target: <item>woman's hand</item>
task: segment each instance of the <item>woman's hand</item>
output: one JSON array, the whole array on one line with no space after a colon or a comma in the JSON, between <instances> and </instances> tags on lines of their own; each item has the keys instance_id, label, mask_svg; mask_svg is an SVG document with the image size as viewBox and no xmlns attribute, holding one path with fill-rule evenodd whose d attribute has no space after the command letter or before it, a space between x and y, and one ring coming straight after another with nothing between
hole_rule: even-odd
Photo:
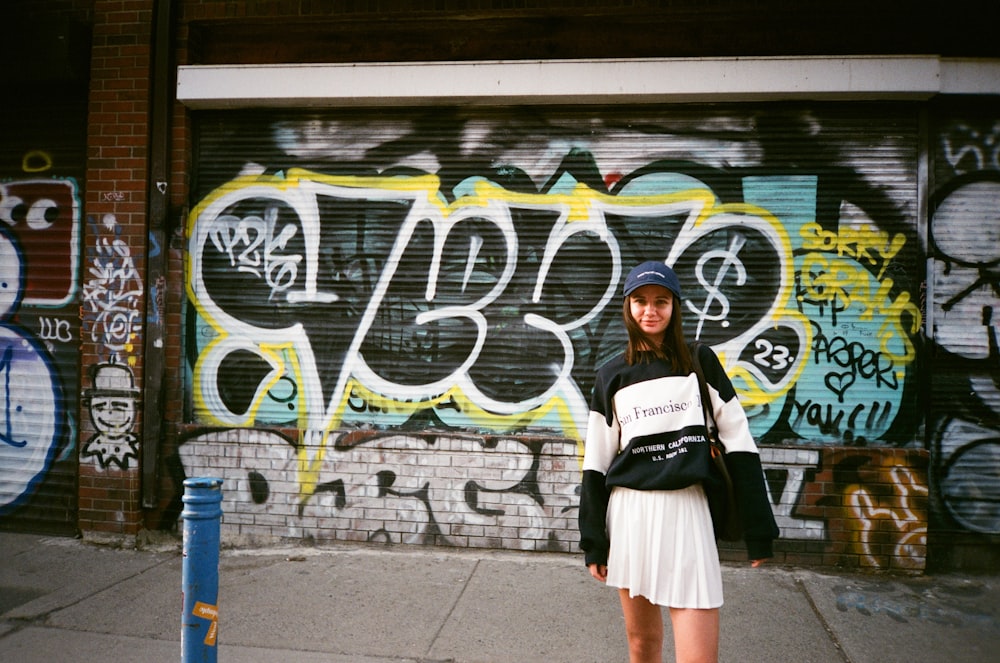
<instances>
[{"instance_id":1,"label":"woman's hand","mask_svg":"<svg viewBox=\"0 0 1000 663\"><path fill-rule=\"evenodd\" d=\"M593 563L588 565L588 568L592 577L602 582L606 582L607 576L607 566L601 564Z\"/></svg>"},{"instance_id":2,"label":"woman's hand","mask_svg":"<svg viewBox=\"0 0 1000 663\"><path fill-rule=\"evenodd\" d=\"M752 568L758 568L764 564L766 560L767 559L759 559L755 560L751 560L751 564Z\"/></svg>"}]
</instances>

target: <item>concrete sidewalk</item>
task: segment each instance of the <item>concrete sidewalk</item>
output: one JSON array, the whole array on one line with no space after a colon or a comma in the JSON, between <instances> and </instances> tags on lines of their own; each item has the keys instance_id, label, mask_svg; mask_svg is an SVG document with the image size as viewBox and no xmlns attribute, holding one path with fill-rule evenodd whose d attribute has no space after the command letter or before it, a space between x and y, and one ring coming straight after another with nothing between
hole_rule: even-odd
<instances>
[{"instance_id":1,"label":"concrete sidewalk","mask_svg":"<svg viewBox=\"0 0 1000 663\"><path fill-rule=\"evenodd\" d=\"M220 563L218 661L233 663L399 663L403 662L574 663L627 661L623 624L616 593L591 579L577 555L342 545L322 548L297 547L223 551ZM787 662L802 663L980 663L1000 658L1000 577L959 576L913 577L838 574L813 570L725 564L723 570L726 598L722 613L721 661L725 663ZM0 532L0 660L20 663L175 662L181 659L182 560L179 543L153 551L119 550L74 540Z\"/></svg>"}]
</instances>

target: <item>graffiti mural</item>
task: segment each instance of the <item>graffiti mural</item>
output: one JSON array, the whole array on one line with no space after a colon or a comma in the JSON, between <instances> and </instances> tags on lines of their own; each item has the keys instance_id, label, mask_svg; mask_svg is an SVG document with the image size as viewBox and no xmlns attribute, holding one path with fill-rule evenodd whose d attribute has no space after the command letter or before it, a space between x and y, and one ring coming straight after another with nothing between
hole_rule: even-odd
<instances>
[{"instance_id":1,"label":"graffiti mural","mask_svg":"<svg viewBox=\"0 0 1000 663\"><path fill-rule=\"evenodd\" d=\"M30 320L24 309L28 304L58 306L74 296L75 282L71 268L76 254L75 189L71 181L33 180L0 183L0 514L9 513L32 497L58 458L64 439L65 414L61 383L54 357L48 348L62 342L70 325L65 321L39 317L42 334L37 335L16 319Z\"/></svg>"},{"instance_id":2,"label":"graffiti mural","mask_svg":"<svg viewBox=\"0 0 1000 663\"><path fill-rule=\"evenodd\" d=\"M131 368L139 354L133 344L142 332L143 308L143 283L128 242L121 237L121 228L113 214L106 214L99 225L90 220L94 244L88 248L87 278L83 285L82 329L107 357L108 363L91 365L90 369L91 385L82 395L82 402L89 412L91 424L96 431L81 447L81 458L92 459L99 468L136 469L139 461L139 438L133 430L140 391L136 388Z\"/></svg>"},{"instance_id":3,"label":"graffiti mural","mask_svg":"<svg viewBox=\"0 0 1000 663\"><path fill-rule=\"evenodd\" d=\"M984 534L1000 534L1000 317L1000 136L1000 114L993 117L944 116L937 137L935 168L938 186L933 195L930 228L933 275L932 339L935 375L933 399L935 406L931 429L937 507L943 520L941 528Z\"/></svg>"},{"instance_id":4,"label":"graffiti mural","mask_svg":"<svg viewBox=\"0 0 1000 663\"><path fill-rule=\"evenodd\" d=\"M120 237L121 228L113 214L104 215L99 225L90 218L91 232L95 239L94 245L88 248L87 279L83 286L83 319L84 331L111 359L130 364L135 362L133 343L141 333L143 316L142 308L143 284L132 254L132 249L126 240Z\"/></svg>"},{"instance_id":5,"label":"graffiti mural","mask_svg":"<svg viewBox=\"0 0 1000 663\"><path fill-rule=\"evenodd\" d=\"M837 116L715 113L694 117L457 117L430 132L426 118L326 120L277 117L241 129L257 131L257 153L225 150L241 127L222 123L204 131L202 166L210 183L189 215L187 267L191 421L227 433L196 434L179 447L185 473L230 467L248 504L268 504L285 537L325 528L397 541L447 536L444 526L503 528L509 512L534 523L530 539L570 547L576 475L552 492L528 490L548 462L561 468L563 449L548 461L555 440L582 441L593 372L624 346L619 293L624 272L644 258L673 264L682 280L687 334L710 343L723 360L762 444L796 447L822 466L817 448L919 446L916 381L922 272L915 217L915 126L894 133ZM821 521L801 516L810 462L773 457L768 470L784 478L774 500L786 536L829 541ZM510 467L506 475L466 469L455 477L412 475L411 460L452 458L444 431L462 441L470 458ZM376 497L378 508L405 510L405 534L360 524L367 499ZM270 479L250 458L279 458L282 471ZM884 152L864 159L865 131L877 132ZM858 488L856 517L881 518ZM878 551L863 562L878 567L889 559ZM212 460L237 454L236 468ZM496 438L503 441L488 448L471 441ZM389 499L410 501L412 509L388 505ZM264 429L298 431L288 439Z\"/></svg>"}]
</instances>

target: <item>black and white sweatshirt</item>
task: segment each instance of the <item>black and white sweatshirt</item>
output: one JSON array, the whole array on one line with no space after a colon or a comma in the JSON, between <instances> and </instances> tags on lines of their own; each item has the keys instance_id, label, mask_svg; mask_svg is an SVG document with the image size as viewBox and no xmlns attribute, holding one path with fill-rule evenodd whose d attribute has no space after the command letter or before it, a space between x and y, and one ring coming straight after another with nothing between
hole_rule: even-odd
<instances>
[{"instance_id":1,"label":"black and white sweatshirt","mask_svg":"<svg viewBox=\"0 0 1000 663\"><path fill-rule=\"evenodd\" d=\"M579 522L586 563L607 564L609 544L606 517L611 488L619 486L642 490L669 490L683 488L708 479L709 463L697 463L679 476L675 471L665 472L667 454L689 444L708 444L697 374L677 375L668 362L654 358L628 365L623 354L603 365L598 371L591 401L584 456ZM716 355L708 345L698 345L699 358L707 385L721 440L725 448L744 526L744 535L750 560L772 557L772 542L779 534L768 497L757 447L750 432L748 420L731 383Z\"/></svg>"}]
</instances>

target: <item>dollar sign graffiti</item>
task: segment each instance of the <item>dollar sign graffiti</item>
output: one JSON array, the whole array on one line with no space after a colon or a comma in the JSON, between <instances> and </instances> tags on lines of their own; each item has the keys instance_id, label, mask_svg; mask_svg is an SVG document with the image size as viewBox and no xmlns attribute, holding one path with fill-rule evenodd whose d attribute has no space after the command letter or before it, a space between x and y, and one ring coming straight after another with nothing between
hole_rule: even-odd
<instances>
[{"instance_id":1,"label":"dollar sign graffiti","mask_svg":"<svg viewBox=\"0 0 1000 663\"><path fill-rule=\"evenodd\" d=\"M723 327L728 326L727 318L730 308L729 300L719 287L727 277L731 268L735 270L737 285L744 285L746 281L746 270L738 254L745 244L745 239L741 236L733 235L727 249L708 251L699 258L696 267L696 277L706 292L704 305L700 310L690 299L686 303L688 308L698 316L698 322L695 337L699 339L706 320L720 322ZM710 261L721 261L712 281L706 279L706 266ZM719 309L718 314L709 314L716 302Z\"/></svg>"}]
</instances>

